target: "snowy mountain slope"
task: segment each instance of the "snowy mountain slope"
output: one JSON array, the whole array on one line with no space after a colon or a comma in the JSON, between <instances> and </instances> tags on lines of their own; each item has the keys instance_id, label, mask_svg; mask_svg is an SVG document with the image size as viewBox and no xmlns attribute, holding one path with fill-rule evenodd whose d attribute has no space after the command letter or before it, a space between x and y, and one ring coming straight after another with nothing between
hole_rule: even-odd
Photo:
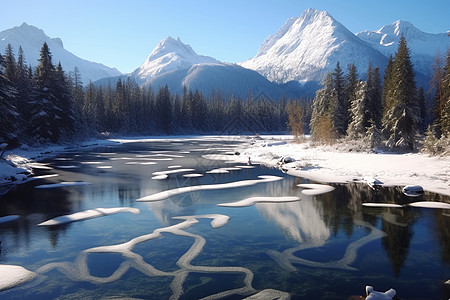
<instances>
[{"instance_id":1,"label":"snowy mountain slope","mask_svg":"<svg viewBox=\"0 0 450 300\"><path fill-rule=\"evenodd\" d=\"M370 61L373 66L385 67L387 58L377 50L373 49L368 43L362 41L326 12L308 8L300 17L289 19L275 35L271 35L265 40L257 54L254 58L240 64L241 66L257 71L272 81L278 82L297 81L321 81L328 72L334 69L338 60L344 70L348 64L353 63L357 66L359 72L364 74Z\"/></svg>"},{"instance_id":2,"label":"snowy mountain slope","mask_svg":"<svg viewBox=\"0 0 450 300\"><path fill-rule=\"evenodd\" d=\"M160 42L141 66L127 76L104 78L94 83L98 85L114 85L120 79L125 80L129 77L135 80L139 85L150 86L156 91L161 87L167 84L171 92L181 94L184 86L193 90L198 90L206 96L210 96L220 90L222 97L228 97L233 96L245 98L251 93L255 98L260 97L278 99L283 95L287 97L296 97L307 92L298 82L287 85L281 85L271 82L258 73L235 64L223 63L211 57L199 55L188 45L184 44L181 40L168 37ZM314 88L309 91L310 96L315 92Z\"/></svg>"},{"instance_id":3,"label":"snowy mountain slope","mask_svg":"<svg viewBox=\"0 0 450 300\"><path fill-rule=\"evenodd\" d=\"M194 65L188 69L166 72L148 79L143 85L145 86L149 85L156 90L167 84L171 92L181 94L184 86L193 90L198 90L208 97L213 95L219 89L222 96L227 98L231 96L240 97L244 99L251 93L255 99L261 98L279 100L283 94L287 97L297 97L306 92L300 84L285 85L281 85L271 82L257 72L247 69L235 64L215 63L203 63Z\"/></svg>"},{"instance_id":4,"label":"snowy mountain slope","mask_svg":"<svg viewBox=\"0 0 450 300\"><path fill-rule=\"evenodd\" d=\"M108 67L102 64L81 59L65 49L60 38L51 38L46 35L42 29L24 23L20 26L14 27L0 32L0 50L3 54L8 44L12 46L17 59L18 50L20 45L23 49L26 63L32 66L37 66L42 45L46 42L48 45L52 54L54 64L61 63L66 73L73 71L76 66L82 76L82 80L86 85L90 80L94 81L104 77L117 76L121 74L117 69Z\"/></svg>"},{"instance_id":5,"label":"snowy mountain slope","mask_svg":"<svg viewBox=\"0 0 450 300\"><path fill-rule=\"evenodd\" d=\"M447 33L435 34L425 33L418 29L412 24L406 21L397 21L389 25L383 27L377 31L363 31L355 35L365 41L388 57L390 55L394 55L397 50L399 41L401 36L404 36L410 49L411 53L410 53L412 61L416 70L427 75L431 74L432 68L432 63L438 52L442 57L450 47L450 38Z\"/></svg>"}]
</instances>

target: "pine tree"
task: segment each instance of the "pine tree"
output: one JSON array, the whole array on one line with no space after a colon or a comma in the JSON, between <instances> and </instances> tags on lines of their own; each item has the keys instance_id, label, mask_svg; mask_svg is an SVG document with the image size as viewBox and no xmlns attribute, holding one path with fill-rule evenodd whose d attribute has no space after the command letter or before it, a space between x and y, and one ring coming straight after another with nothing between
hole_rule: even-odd
<instances>
[{"instance_id":1,"label":"pine tree","mask_svg":"<svg viewBox=\"0 0 450 300\"><path fill-rule=\"evenodd\" d=\"M369 119L373 121L374 125L377 129L381 128L382 122L383 109L382 104L382 94L380 76L378 66L372 69L370 88L370 101L369 105L370 117ZM373 124L368 124L370 128Z\"/></svg>"},{"instance_id":2,"label":"pine tree","mask_svg":"<svg viewBox=\"0 0 450 300\"><path fill-rule=\"evenodd\" d=\"M334 127L338 136L344 136L346 132L348 125L349 117L348 115L349 103L345 96L344 83L344 77L343 72L338 61L334 70L332 80L336 96L333 102L331 113L333 119Z\"/></svg>"},{"instance_id":3,"label":"pine tree","mask_svg":"<svg viewBox=\"0 0 450 300\"><path fill-rule=\"evenodd\" d=\"M387 91L386 104L388 109L384 114L383 129L389 136L387 144L390 148L399 147L411 150L415 150L415 137L420 119L419 106L417 100L417 95L416 84L414 78L414 73L406 40L403 35L400 40L397 52L395 56L392 73L392 77L389 82L385 83L389 85L389 90Z\"/></svg>"},{"instance_id":4,"label":"pine tree","mask_svg":"<svg viewBox=\"0 0 450 300\"><path fill-rule=\"evenodd\" d=\"M66 76L60 63L56 66L55 78L54 83L52 87L53 93L55 97L55 106L56 110L54 126L58 128L60 136L63 136L67 138L72 137L74 132L75 114L73 110L73 99L70 87L70 84Z\"/></svg>"},{"instance_id":5,"label":"pine tree","mask_svg":"<svg viewBox=\"0 0 450 300\"><path fill-rule=\"evenodd\" d=\"M14 146L18 144L18 114L16 108L12 103L16 96L16 91L14 87L8 78L4 75L2 70L6 69L5 68L5 62L3 57L0 53L0 143L5 142Z\"/></svg>"},{"instance_id":6,"label":"pine tree","mask_svg":"<svg viewBox=\"0 0 450 300\"><path fill-rule=\"evenodd\" d=\"M156 96L155 103L155 109L157 124L156 124L159 131L163 133L168 134L172 132L172 104L170 92L167 85L160 88Z\"/></svg>"},{"instance_id":7,"label":"pine tree","mask_svg":"<svg viewBox=\"0 0 450 300\"><path fill-rule=\"evenodd\" d=\"M40 142L46 142L50 141L54 143L58 141L60 131L54 124L57 117L57 113L58 109L55 104L56 100L54 93L55 72L55 68L52 62L52 56L47 44L44 43L40 52L39 64L36 69L35 76L35 96L31 103L32 117L29 123L29 131L34 139Z\"/></svg>"},{"instance_id":8,"label":"pine tree","mask_svg":"<svg viewBox=\"0 0 450 300\"><path fill-rule=\"evenodd\" d=\"M366 117L367 105L366 101L367 99L366 95L367 87L367 82L358 81L354 89L354 94L352 98L350 110L350 122L347 131L348 136L353 139L357 139L362 138L366 131Z\"/></svg>"}]
</instances>

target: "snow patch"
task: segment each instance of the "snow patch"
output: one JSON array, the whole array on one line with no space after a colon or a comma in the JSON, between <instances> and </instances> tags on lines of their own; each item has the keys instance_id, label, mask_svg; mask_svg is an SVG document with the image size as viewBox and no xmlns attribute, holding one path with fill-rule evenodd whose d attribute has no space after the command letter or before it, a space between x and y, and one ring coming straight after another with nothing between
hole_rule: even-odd
<instances>
[{"instance_id":1,"label":"snow patch","mask_svg":"<svg viewBox=\"0 0 450 300\"><path fill-rule=\"evenodd\" d=\"M260 179L254 180L246 180L220 184L201 185L176 188L164 191L151 195L137 199L137 201L160 201L176 195L197 191L206 190L210 190L225 189L241 187L254 185L260 183L276 181L284 179L282 177L267 175L257 177Z\"/></svg>"},{"instance_id":2,"label":"snow patch","mask_svg":"<svg viewBox=\"0 0 450 300\"><path fill-rule=\"evenodd\" d=\"M0 291L6 290L27 282L33 280L37 275L37 274L26 269L21 266L11 265L0 265Z\"/></svg>"},{"instance_id":3,"label":"snow patch","mask_svg":"<svg viewBox=\"0 0 450 300\"><path fill-rule=\"evenodd\" d=\"M224 203L217 204L218 206L231 207L244 207L251 206L257 203L280 203L289 202L300 201L300 197L291 196L288 196L284 197L252 197L241 200L236 202Z\"/></svg>"},{"instance_id":4,"label":"snow patch","mask_svg":"<svg viewBox=\"0 0 450 300\"><path fill-rule=\"evenodd\" d=\"M331 186L327 185L319 184L298 184L297 186L306 189L301 191L301 193L305 195L318 195L330 192L334 190L335 188Z\"/></svg>"},{"instance_id":5,"label":"snow patch","mask_svg":"<svg viewBox=\"0 0 450 300\"><path fill-rule=\"evenodd\" d=\"M67 215L60 216L44 222L37 225L40 226L52 226L64 224L73 222L78 221L114 214L121 212L129 212L135 214L139 214L140 210L136 208L124 207L119 207L115 208L99 208L87 210Z\"/></svg>"}]
</instances>

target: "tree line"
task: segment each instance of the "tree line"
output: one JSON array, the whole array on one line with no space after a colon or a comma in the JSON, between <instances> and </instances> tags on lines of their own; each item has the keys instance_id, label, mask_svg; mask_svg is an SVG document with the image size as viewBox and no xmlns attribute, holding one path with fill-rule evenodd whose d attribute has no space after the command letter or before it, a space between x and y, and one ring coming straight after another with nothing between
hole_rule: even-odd
<instances>
[{"instance_id":1,"label":"tree line","mask_svg":"<svg viewBox=\"0 0 450 300\"><path fill-rule=\"evenodd\" d=\"M224 98L218 89L208 100L202 93L184 88L182 95L171 94L167 86L162 87L155 93L151 87L141 87L131 78L119 80L115 86L97 87L91 82L84 86L77 67L67 75L60 64L54 65L49 47L45 42L40 51L40 56L37 68L27 66L22 48L20 46L16 60L11 44L7 46L4 56L0 54L0 142L5 142L14 147L24 143L29 145L47 143L56 143L86 138L102 134L118 133L122 135L145 134L181 134L204 133L230 134L276 132L286 132L288 119L286 108L289 101L285 98L273 100L263 94L254 96L250 93L246 99L236 97ZM304 115L310 110L307 106L308 101L302 101Z\"/></svg>"},{"instance_id":2,"label":"tree line","mask_svg":"<svg viewBox=\"0 0 450 300\"><path fill-rule=\"evenodd\" d=\"M323 88L317 91L314 99L310 124L311 136L312 140L323 143L332 143L339 139L348 140L364 140L373 148L383 145L390 149L416 150L422 133L426 132L425 146L435 147L439 143L449 145L450 127L450 50L446 57L446 66L439 65L435 71L435 84L436 96L431 112L427 108L424 91L422 87L417 88L409 49L403 35L400 40L396 54L390 57L382 81L378 67L368 66L367 77L364 82L358 77L356 68L354 64L348 65L348 71L345 76L338 61L333 72L329 73L323 83Z\"/></svg>"}]
</instances>

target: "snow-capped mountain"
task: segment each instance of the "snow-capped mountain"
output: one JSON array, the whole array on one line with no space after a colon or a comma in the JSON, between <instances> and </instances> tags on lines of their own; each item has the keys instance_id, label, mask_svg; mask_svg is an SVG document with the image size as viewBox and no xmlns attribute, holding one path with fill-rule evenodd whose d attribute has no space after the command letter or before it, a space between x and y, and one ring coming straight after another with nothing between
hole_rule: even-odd
<instances>
[{"instance_id":1,"label":"snow-capped mountain","mask_svg":"<svg viewBox=\"0 0 450 300\"><path fill-rule=\"evenodd\" d=\"M169 37L160 42L141 66L127 76L132 78L139 84L143 86L150 86L156 91L161 87L167 84L171 92L180 94L185 86L189 89L198 90L208 97L219 90L222 96L226 97L233 96L245 98L251 93L254 97L259 97L279 99L283 95L295 97L299 96L304 89L297 83L286 85L281 85L271 82L257 72L242 67L236 64L223 63L211 57L199 55L188 45L183 43L180 39ZM96 85L115 84L119 78L126 79L127 75L121 77L107 78L97 81Z\"/></svg>"},{"instance_id":2,"label":"snow-capped mountain","mask_svg":"<svg viewBox=\"0 0 450 300\"><path fill-rule=\"evenodd\" d=\"M407 21L397 21L389 25L383 27L377 31L365 31L355 34L361 39L367 42L374 48L378 50L386 56L394 55L397 50L400 38L403 34L407 42L409 48L412 61L416 70L426 75L432 74L432 63L438 52L442 56L446 54L448 48L450 50L450 38L447 33L433 34L423 32Z\"/></svg>"},{"instance_id":3,"label":"snow-capped mountain","mask_svg":"<svg viewBox=\"0 0 450 300\"><path fill-rule=\"evenodd\" d=\"M201 63L219 63L217 60L211 57L199 55L188 45L181 42L180 38L175 39L171 37L167 37L167 38L158 43L158 44L146 60L137 70L133 72L137 78L144 80L147 78L159 75L166 72L182 70L190 68L193 65Z\"/></svg>"},{"instance_id":4,"label":"snow-capped mountain","mask_svg":"<svg viewBox=\"0 0 450 300\"><path fill-rule=\"evenodd\" d=\"M0 50L3 54L8 44L11 44L16 56L20 45L22 47L27 65L37 66L41 48L45 41L47 43L52 54L52 59L54 64L61 63L66 73L73 71L77 66L85 84L90 81L94 81L106 77L122 75L117 69L108 67L102 64L89 61L80 58L65 49L61 39L57 38L51 38L46 35L42 29L24 23L20 26L14 27L0 32Z\"/></svg>"},{"instance_id":5,"label":"snow-capped mountain","mask_svg":"<svg viewBox=\"0 0 450 300\"><path fill-rule=\"evenodd\" d=\"M275 35L271 35L264 41L255 57L240 64L244 67L255 70L272 81L284 83L293 80L302 82L313 81L321 81L328 72L334 69L338 60L344 71L349 63L354 63L360 73L364 73L367 69L369 62L374 66L385 67L387 58L368 44L357 37L328 13L314 9L307 9L300 17L289 19L279 30Z\"/></svg>"}]
</instances>

